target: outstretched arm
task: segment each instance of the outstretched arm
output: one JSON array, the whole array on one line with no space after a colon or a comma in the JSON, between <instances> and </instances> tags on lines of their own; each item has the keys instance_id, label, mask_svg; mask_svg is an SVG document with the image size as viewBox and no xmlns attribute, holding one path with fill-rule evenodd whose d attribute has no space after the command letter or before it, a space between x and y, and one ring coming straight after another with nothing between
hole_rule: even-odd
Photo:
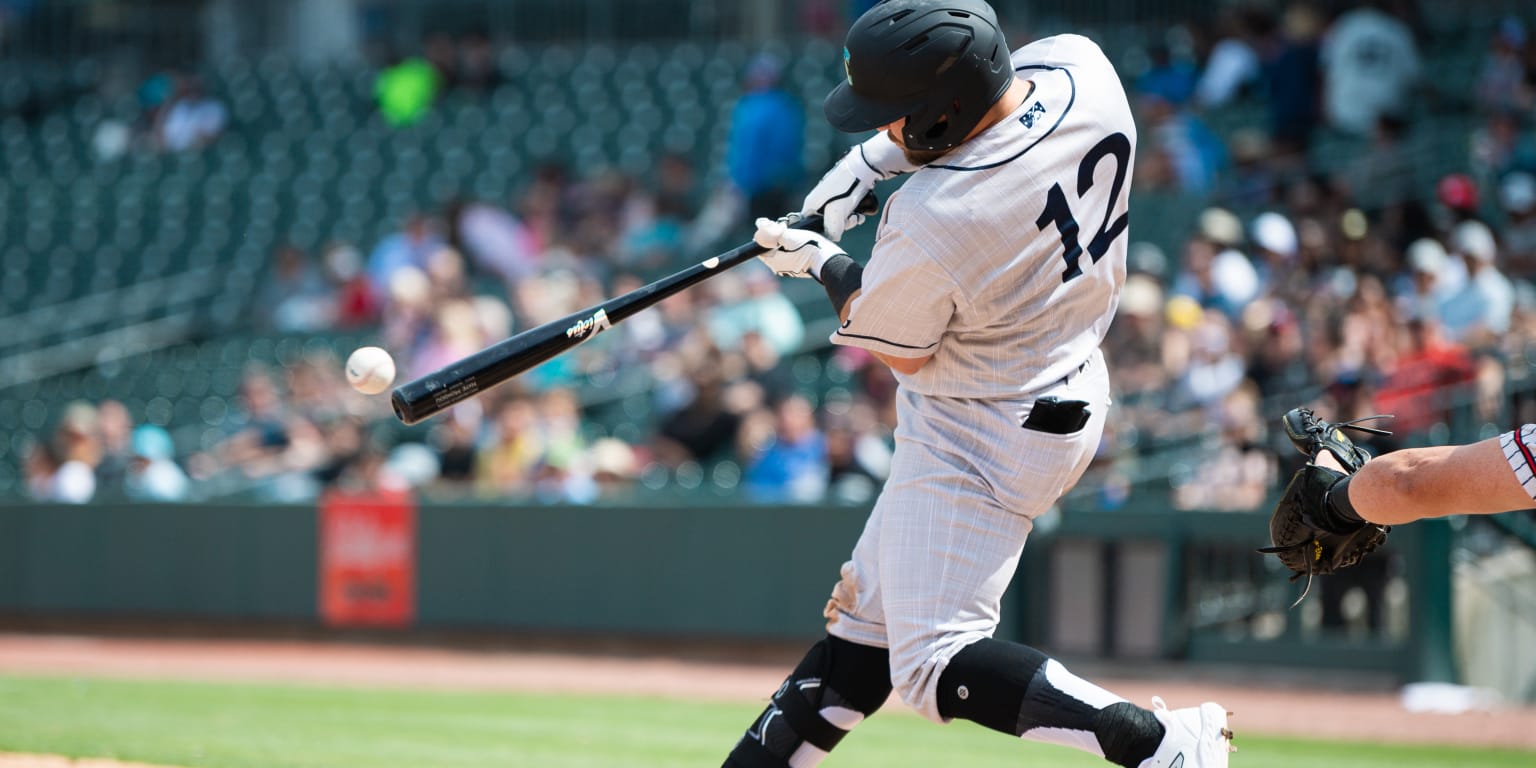
<instances>
[{"instance_id":1,"label":"outstretched arm","mask_svg":"<svg viewBox=\"0 0 1536 768\"><path fill-rule=\"evenodd\" d=\"M1519 431L1462 446L1437 446L1398 450L1369 460L1352 476L1345 490L1350 503L1361 519L1381 525L1399 525L1422 519L1465 514L1492 514L1536 507L1511 462L1524 466L1528 460L1521 447L1525 439ZM1319 454L1316 464L1341 469L1331 454ZM1514 456L1506 451L1506 442Z\"/></svg>"},{"instance_id":2,"label":"outstretched arm","mask_svg":"<svg viewBox=\"0 0 1536 768\"><path fill-rule=\"evenodd\" d=\"M1381 545L1391 527L1428 518L1462 514L1492 514L1535 507L1536 471L1536 423L1500 436L1468 445L1404 449L1374 458L1354 444L1343 430L1350 429L1389 434L1383 430L1360 426L1360 420L1335 424L1322 420L1306 407L1290 410L1282 420L1288 438L1311 460L1293 475L1269 520L1272 545L1258 551L1274 555L1299 577L1330 573L1354 564Z\"/></svg>"}]
</instances>

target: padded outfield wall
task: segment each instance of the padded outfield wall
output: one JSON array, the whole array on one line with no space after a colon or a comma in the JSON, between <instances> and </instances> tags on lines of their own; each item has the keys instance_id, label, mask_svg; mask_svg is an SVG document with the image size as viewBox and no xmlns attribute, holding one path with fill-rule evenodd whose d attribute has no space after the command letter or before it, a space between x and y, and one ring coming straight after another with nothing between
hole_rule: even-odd
<instances>
[{"instance_id":1,"label":"padded outfield wall","mask_svg":"<svg viewBox=\"0 0 1536 768\"><path fill-rule=\"evenodd\" d=\"M385 528L312 506L183 505L0 506L0 627L128 621L221 626L234 633L267 627L366 628L409 636L454 633L800 641L820 636L828 593L867 516L866 508L733 506L613 507L422 505L411 503L407 515ZM1396 529L1386 554L1402 588L1384 627L1327 631L1306 620L1308 609L1286 608L1301 590L1251 550L1266 534L1263 514L1140 511L1072 513L1034 533L1005 603L1000 637L1023 640L1068 658L1172 659L1230 664L1333 668L1377 674L1400 681L1456 679L1451 653L1450 526L1434 520Z\"/></svg>"}]
</instances>

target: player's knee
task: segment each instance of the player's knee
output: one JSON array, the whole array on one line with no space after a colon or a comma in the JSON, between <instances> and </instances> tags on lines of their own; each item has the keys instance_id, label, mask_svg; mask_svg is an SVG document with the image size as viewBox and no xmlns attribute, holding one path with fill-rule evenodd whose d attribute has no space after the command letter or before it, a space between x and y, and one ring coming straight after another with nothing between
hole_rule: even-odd
<instances>
[{"instance_id":1,"label":"player's knee","mask_svg":"<svg viewBox=\"0 0 1536 768\"><path fill-rule=\"evenodd\" d=\"M845 705L866 717L874 713L887 699L891 693L889 654L886 649L859 644L829 635L820 644L824 649L821 673L826 690L839 698ZM808 675L813 672L816 663L809 656L796 671ZM822 697L824 703L828 694L823 692Z\"/></svg>"},{"instance_id":2,"label":"player's knee","mask_svg":"<svg viewBox=\"0 0 1536 768\"><path fill-rule=\"evenodd\" d=\"M912 709L930 719L941 722L953 716L941 713L939 701L935 694L939 676L953 660L957 650L970 646L978 639L972 634L956 634L937 638L932 641L913 646L911 651L893 650L891 658L891 683L895 692Z\"/></svg>"},{"instance_id":3,"label":"player's knee","mask_svg":"<svg viewBox=\"0 0 1536 768\"><path fill-rule=\"evenodd\" d=\"M813 646L795 669L783 682L768 706L727 759L726 766L736 767L778 766L790 763L794 757L807 751L829 753L853 727L877 710L891 694L888 651L829 636Z\"/></svg>"},{"instance_id":4,"label":"player's knee","mask_svg":"<svg viewBox=\"0 0 1536 768\"><path fill-rule=\"evenodd\" d=\"M1018 736L1023 697L1037 673L1049 659L1040 651L1023 645L984 638L966 646L949 661L937 683L936 705L943 718L962 718L1002 732Z\"/></svg>"}]
</instances>

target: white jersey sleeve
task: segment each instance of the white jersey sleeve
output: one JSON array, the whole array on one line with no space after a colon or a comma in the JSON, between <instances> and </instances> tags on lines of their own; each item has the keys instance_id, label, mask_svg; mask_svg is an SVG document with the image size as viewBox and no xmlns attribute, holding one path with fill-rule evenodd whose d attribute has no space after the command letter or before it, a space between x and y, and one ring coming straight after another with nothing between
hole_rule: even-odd
<instances>
[{"instance_id":1,"label":"white jersey sleeve","mask_svg":"<svg viewBox=\"0 0 1536 768\"><path fill-rule=\"evenodd\" d=\"M1038 391L1077 370L1094 354L1114 314L1124 277L1128 232L1128 203L1137 135L1127 98L1113 66L1095 43L1081 36L1064 35L1038 40L1012 54L1017 76L1032 83L1029 94L1013 113L913 175L887 201L859 295L832 341L900 357L934 356L919 372L897 375L901 385L919 393L950 397L1007 398Z\"/></svg>"},{"instance_id":2,"label":"white jersey sleeve","mask_svg":"<svg viewBox=\"0 0 1536 768\"><path fill-rule=\"evenodd\" d=\"M1028 67L1060 67L1069 66L1076 69L1095 70L1092 76L1114 75L1113 67L1099 46L1089 38L1074 34L1062 34L1037 40L1014 51L1011 55L1011 60L1017 70Z\"/></svg>"},{"instance_id":3,"label":"white jersey sleeve","mask_svg":"<svg viewBox=\"0 0 1536 768\"><path fill-rule=\"evenodd\" d=\"M953 279L938 262L924 253L920 244L898 231L892 231L882 241L881 258L871 260L863 273L861 291L853 300L848 321L834 333L834 341L855 345L895 357L918 358L932 354L950 323L960 293ZM855 313L859 320L857 328L852 326Z\"/></svg>"}]
</instances>

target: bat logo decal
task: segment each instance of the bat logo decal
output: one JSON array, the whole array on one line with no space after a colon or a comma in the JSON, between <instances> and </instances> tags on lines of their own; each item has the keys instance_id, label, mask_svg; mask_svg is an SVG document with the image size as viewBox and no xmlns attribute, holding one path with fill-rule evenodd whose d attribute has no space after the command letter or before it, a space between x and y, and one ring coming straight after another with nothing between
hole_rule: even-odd
<instances>
[{"instance_id":1,"label":"bat logo decal","mask_svg":"<svg viewBox=\"0 0 1536 768\"><path fill-rule=\"evenodd\" d=\"M612 327L604 309L598 309L591 317L579 321L566 330L565 334L566 338L587 338Z\"/></svg>"}]
</instances>

